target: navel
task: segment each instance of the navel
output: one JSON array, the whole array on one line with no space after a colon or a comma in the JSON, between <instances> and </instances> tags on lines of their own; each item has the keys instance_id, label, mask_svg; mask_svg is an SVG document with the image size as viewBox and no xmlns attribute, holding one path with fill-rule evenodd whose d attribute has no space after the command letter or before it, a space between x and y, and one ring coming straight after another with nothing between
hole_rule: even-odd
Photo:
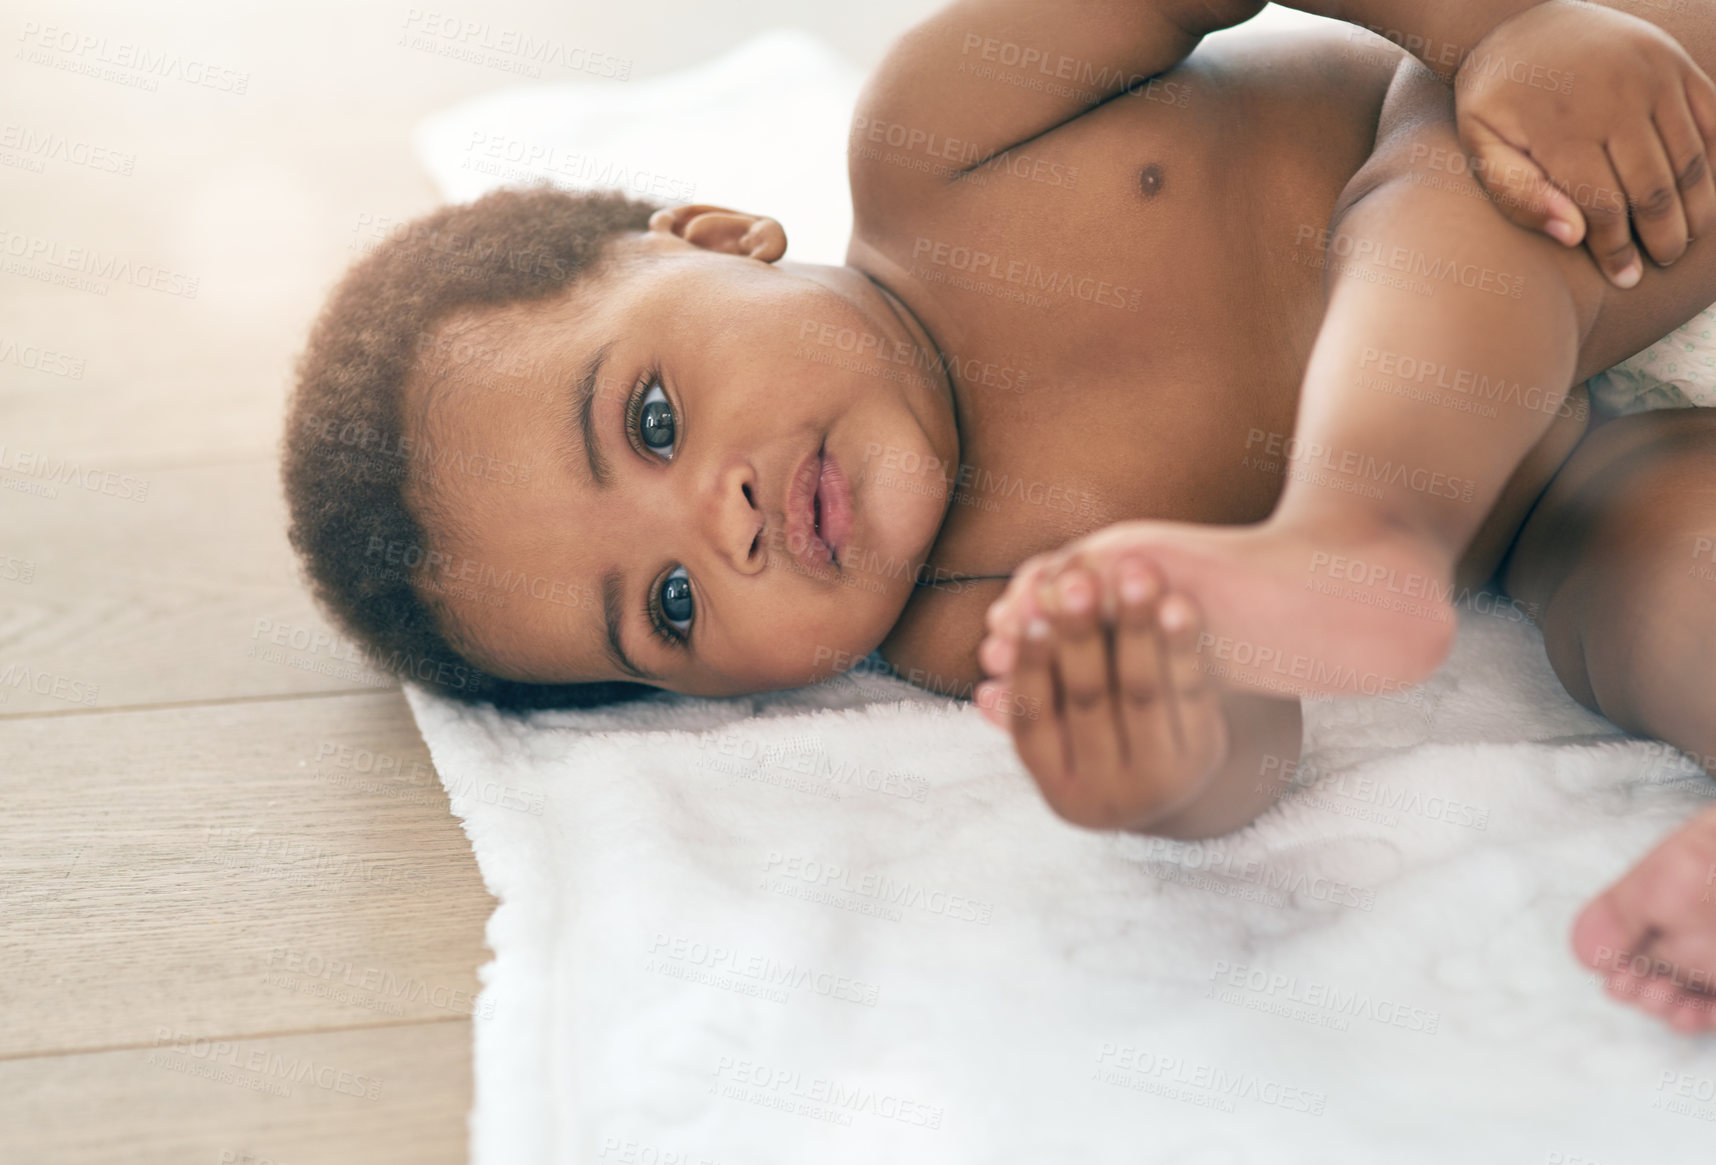
<instances>
[{"instance_id":1,"label":"navel","mask_svg":"<svg viewBox=\"0 0 1716 1165\"><path fill-rule=\"evenodd\" d=\"M1157 163L1152 162L1142 169L1139 176L1139 187L1144 197L1148 199L1153 198L1160 194L1165 182L1165 176L1161 166Z\"/></svg>"}]
</instances>

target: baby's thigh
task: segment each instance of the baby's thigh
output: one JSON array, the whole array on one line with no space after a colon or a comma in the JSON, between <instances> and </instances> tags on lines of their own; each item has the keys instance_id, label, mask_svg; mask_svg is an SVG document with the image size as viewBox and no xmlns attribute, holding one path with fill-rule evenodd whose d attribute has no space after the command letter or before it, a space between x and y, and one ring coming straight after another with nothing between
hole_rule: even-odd
<instances>
[{"instance_id":1,"label":"baby's thigh","mask_svg":"<svg viewBox=\"0 0 1716 1165\"><path fill-rule=\"evenodd\" d=\"M1646 259L1643 278L1635 288L1624 292L1605 283L1602 309L1582 348L1579 375L1581 379L1605 370L1652 344L1716 301L1716 237L1694 240L1683 256L1669 268L1659 267ZM1648 20L1676 38L1692 59L1711 76L1716 76L1716 0L1663 0L1659 3L1642 4L1637 0L1596 0L1600 5Z\"/></svg>"},{"instance_id":2,"label":"baby's thigh","mask_svg":"<svg viewBox=\"0 0 1716 1165\"><path fill-rule=\"evenodd\" d=\"M1621 418L1595 428L1569 458L1527 520L1504 567L1502 581L1508 593L1537 614L1555 671L1575 698L1632 731L1683 741L1708 732L1716 717L1716 408L1654 410Z\"/></svg>"},{"instance_id":3,"label":"baby's thigh","mask_svg":"<svg viewBox=\"0 0 1716 1165\"><path fill-rule=\"evenodd\" d=\"M1693 240L1683 256L1671 267L1661 268L1646 260L1640 283L1630 291L1603 286L1600 309L1581 347L1577 376L1582 380L1601 373L1645 349L1716 302L1716 237Z\"/></svg>"},{"instance_id":4,"label":"baby's thigh","mask_svg":"<svg viewBox=\"0 0 1716 1165\"><path fill-rule=\"evenodd\" d=\"M1416 60L1402 60L1383 105L1372 155L1352 178L1336 206L1336 221L1366 194L1389 182L1402 182L1438 197L1420 199L1418 204L1440 214L1456 230L1481 233L1495 248L1492 266L1505 271L1546 268L1538 260L1547 260L1554 289L1564 288L1574 306L1581 336L1574 380L1581 382L1641 351L1716 301L1716 237L1694 241L1679 261L1666 269L1647 262L1640 283L1628 291L1612 287L1583 248L1567 248L1509 221L1474 174L1459 139L1453 97L1447 87ZM1506 224L1506 234L1495 233L1495 223ZM1483 216L1470 213L1473 206L1483 206Z\"/></svg>"},{"instance_id":5,"label":"baby's thigh","mask_svg":"<svg viewBox=\"0 0 1716 1165\"><path fill-rule=\"evenodd\" d=\"M1411 57L1399 63L1381 108L1371 154L1350 180L1337 201L1331 220L1339 228L1357 209L1380 201L1393 215L1415 227L1410 246L1387 245L1393 240L1379 240L1361 257L1427 285L1455 283L1475 291L1481 302L1528 300L1568 314L1567 341L1576 348L1589 333L1602 308L1604 277L1582 252L1562 246L1543 234L1516 226L1486 192L1460 142L1452 92L1435 74ZM1348 243L1355 256L1365 240Z\"/></svg>"}]
</instances>

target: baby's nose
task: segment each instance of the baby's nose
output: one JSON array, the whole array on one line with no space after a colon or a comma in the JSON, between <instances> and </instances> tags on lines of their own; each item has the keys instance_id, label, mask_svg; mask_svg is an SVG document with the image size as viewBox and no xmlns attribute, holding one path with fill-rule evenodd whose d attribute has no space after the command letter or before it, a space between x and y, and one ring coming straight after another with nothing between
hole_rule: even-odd
<instances>
[{"instance_id":1,"label":"baby's nose","mask_svg":"<svg viewBox=\"0 0 1716 1165\"><path fill-rule=\"evenodd\" d=\"M716 552L742 574L753 574L762 569L766 559L765 533L767 521L760 502L756 472L745 461L733 461L717 472L712 494L713 511L707 533L713 538Z\"/></svg>"}]
</instances>

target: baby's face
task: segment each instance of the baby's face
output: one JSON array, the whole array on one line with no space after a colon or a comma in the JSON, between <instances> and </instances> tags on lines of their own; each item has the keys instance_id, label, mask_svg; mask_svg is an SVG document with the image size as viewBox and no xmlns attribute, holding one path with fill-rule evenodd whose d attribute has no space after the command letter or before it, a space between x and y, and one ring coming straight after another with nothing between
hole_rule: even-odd
<instances>
[{"instance_id":1,"label":"baby's face","mask_svg":"<svg viewBox=\"0 0 1716 1165\"><path fill-rule=\"evenodd\" d=\"M452 361L439 385L419 376L405 395L406 434L428 448L417 464L435 466L431 505L409 496L438 554L429 587L445 604L444 629L473 662L505 678L534 682L640 681L692 695L735 695L811 683L850 666L880 644L899 616L946 513L945 475L875 479L879 464L956 465L958 453L950 390L923 359L890 379L873 360L855 370L813 360L811 353L843 354L815 340L848 328L891 344L920 341L873 284L853 270L777 263L711 250L653 226L614 244L629 258L549 302L449 322L439 334L442 352L498 350L526 376L472 375Z\"/></svg>"}]
</instances>

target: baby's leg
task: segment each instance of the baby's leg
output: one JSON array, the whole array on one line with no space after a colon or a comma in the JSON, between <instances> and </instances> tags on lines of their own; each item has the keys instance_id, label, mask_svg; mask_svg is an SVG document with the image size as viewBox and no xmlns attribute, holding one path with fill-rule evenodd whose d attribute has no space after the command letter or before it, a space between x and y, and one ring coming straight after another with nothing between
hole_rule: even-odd
<instances>
[{"instance_id":1,"label":"baby's leg","mask_svg":"<svg viewBox=\"0 0 1716 1165\"><path fill-rule=\"evenodd\" d=\"M1574 380L1580 347L1602 301L1605 281L1584 255L1511 225L1487 200L1470 174L1454 174L1445 159L1461 156L1448 91L1423 67L1407 61L1390 91L1375 153L1344 193L1330 230L1306 223L1295 241L1308 259L1331 265L1329 304L1304 382L1296 430L1290 439L1250 443L1257 461L1284 460L1288 481L1273 516L1259 526L1216 528L1167 523L1127 523L1089 539L1150 552L1175 588L1196 595L1208 622L1205 662L1229 687L1277 695L1287 692L1373 693L1416 683L1441 664L1456 627L1449 602L1455 565L1521 460L1542 439ZM1454 396L1481 374L1493 390L1485 408L1462 410L1428 399L1423 386ZM1003 635L1024 622L1033 579L1016 578L995 621Z\"/></svg>"},{"instance_id":2,"label":"baby's leg","mask_svg":"<svg viewBox=\"0 0 1716 1165\"><path fill-rule=\"evenodd\" d=\"M1571 694L1629 731L1667 741L1711 771L1716 765L1716 409L1682 409L1638 414L1608 424L1591 435L1559 475L1525 527L1504 571L1508 592L1538 609L1551 661ZM1668 838L1627 875L1586 908L1574 929L1574 946L1582 960L1608 974L1611 991L1686 1029L1716 1028L1716 816L1708 810Z\"/></svg>"}]
</instances>

